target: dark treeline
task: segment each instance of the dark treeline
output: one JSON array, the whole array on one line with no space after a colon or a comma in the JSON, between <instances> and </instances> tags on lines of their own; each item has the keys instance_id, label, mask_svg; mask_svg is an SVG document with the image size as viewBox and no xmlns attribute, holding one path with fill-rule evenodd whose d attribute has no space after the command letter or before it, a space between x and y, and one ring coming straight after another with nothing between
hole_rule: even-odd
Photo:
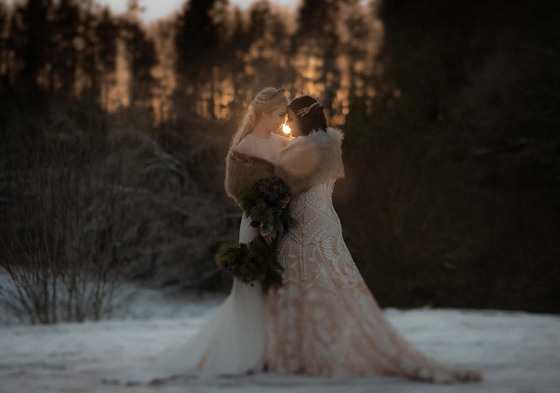
<instances>
[{"instance_id":1,"label":"dark treeline","mask_svg":"<svg viewBox=\"0 0 560 393\"><path fill-rule=\"evenodd\" d=\"M92 1L60 0L32 0L17 3L9 8L3 0L0 3L0 29L1 37L0 56L3 87L17 91L40 92L44 94L60 94L82 100L88 99L106 109L111 109L111 94L123 94L113 91L119 84L119 60L126 63L125 72L129 81L123 104L141 105L151 100L151 86L154 82L151 72L158 60L153 41L149 39L137 16L137 6L132 2L129 11L124 15L115 18L107 8L101 9Z\"/></svg>"},{"instance_id":2,"label":"dark treeline","mask_svg":"<svg viewBox=\"0 0 560 393\"><path fill-rule=\"evenodd\" d=\"M383 80L392 96L378 94L374 114L362 117L352 109L347 122L347 162L353 197L359 199L362 210L343 202L342 217L349 245L382 304L504 308L559 312L560 254L560 134L560 39L558 8L554 2L444 1L390 1L383 2L379 14L384 26L384 46L380 55L384 69Z\"/></svg>"},{"instance_id":3,"label":"dark treeline","mask_svg":"<svg viewBox=\"0 0 560 393\"><path fill-rule=\"evenodd\" d=\"M226 289L227 278L214 267L213 255L221 242L237 239L238 212L222 192L223 158L235 126L253 95L265 86L285 87L292 97L306 92L323 101L331 122L347 133L344 149L347 179L340 181L334 194L347 242L364 277L383 306L480 307L560 312L557 301L560 285L560 159L560 36L554 2L442 1L303 1L293 12L260 0L244 11L223 0L188 0L178 14L144 27L140 21L138 3L131 0L127 13L116 15L92 1L64 0L30 0L10 5L0 0L0 90L2 261L26 285L17 267L45 270L44 283L60 280L69 293L76 293L76 277L65 277L69 265L97 267L95 278L102 283L110 272L123 271L130 278L191 289ZM40 305L34 320L52 322L64 317L40 301L47 284L23 297ZM75 304L67 305L66 319L82 319L99 312L99 299L91 311L69 312ZM50 289L51 306L58 301Z\"/></svg>"},{"instance_id":4,"label":"dark treeline","mask_svg":"<svg viewBox=\"0 0 560 393\"><path fill-rule=\"evenodd\" d=\"M186 115L235 122L252 97L264 86L284 86L293 94L303 92L322 97L327 110L337 124L342 124L352 102L359 100L371 104L371 98L376 94L375 77L380 71L373 66L381 39L382 28L376 12L376 1L366 5L357 0L331 1L305 1L295 13L273 5L265 0L255 2L246 12L230 6L226 0L189 0L177 15L144 27L139 20L141 9L136 1L131 1L127 12L118 16L113 16L108 8L102 8L93 1L61 0L29 0L10 7L2 0L0 10L2 37L0 73L9 87L20 89L24 83L29 88L73 97L82 100L87 97L111 113L123 107L148 107L155 126L178 121L177 116Z\"/></svg>"}]
</instances>

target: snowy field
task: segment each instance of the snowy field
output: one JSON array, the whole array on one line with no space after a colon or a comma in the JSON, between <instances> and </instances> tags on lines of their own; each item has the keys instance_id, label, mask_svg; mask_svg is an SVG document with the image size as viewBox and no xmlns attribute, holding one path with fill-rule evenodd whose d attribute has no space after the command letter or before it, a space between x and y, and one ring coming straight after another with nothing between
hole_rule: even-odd
<instances>
[{"instance_id":1,"label":"snowy field","mask_svg":"<svg viewBox=\"0 0 560 393\"><path fill-rule=\"evenodd\" d=\"M338 393L342 392L381 393L427 392L560 393L560 316L497 311L431 310L424 309L404 311L389 308L386 313L394 325L409 341L429 355L447 364L481 369L485 375L484 382L469 384L438 385L395 378L380 378L331 379L261 374L237 377L207 378L179 378L155 385L128 386L104 382L102 378L116 372L132 370L147 363L168 347L186 341L217 308L223 298L209 297L196 300L165 296L160 291L142 290L117 312L114 320L79 324L67 323L51 326L25 326L12 323L4 317L0 331L0 392L12 393L83 392L115 392L248 393Z\"/></svg>"}]
</instances>

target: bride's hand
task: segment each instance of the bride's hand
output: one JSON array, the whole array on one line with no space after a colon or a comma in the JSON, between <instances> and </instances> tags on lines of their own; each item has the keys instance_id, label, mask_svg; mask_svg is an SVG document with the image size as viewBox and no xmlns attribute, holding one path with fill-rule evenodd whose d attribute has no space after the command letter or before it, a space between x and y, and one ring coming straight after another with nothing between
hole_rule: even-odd
<instances>
[{"instance_id":1,"label":"bride's hand","mask_svg":"<svg viewBox=\"0 0 560 393\"><path fill-rule=\"evenodd\" d=\"M269 234L261 234L262 237L269 246L271 245L273 241L271 235Z\"/></svg>"}]
</instances>

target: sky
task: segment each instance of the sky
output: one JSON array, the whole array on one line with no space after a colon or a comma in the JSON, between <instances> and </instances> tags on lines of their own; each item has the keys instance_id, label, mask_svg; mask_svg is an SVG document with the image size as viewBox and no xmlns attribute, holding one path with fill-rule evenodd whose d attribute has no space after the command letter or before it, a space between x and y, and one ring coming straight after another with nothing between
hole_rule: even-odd
<instances>
[{"instance_id":1,"label":"sky","mask_svg":"<svg viewBox=\"0 0 560 393\"><path fill-rule=\"evenodd\" d=\"M187 0L139 0L140 5L146 9L141 15L141 19L146 23L149 23L155 20L163 18L169 15L175 11L181 9L183 4ZM97 0L97 3L102 4L108 4L116 14L120 13L126 10L127 0ZM271 3L294 7L298 5L299 0L270 0ZM246 8L256 0L229 0L230 4L234 5L238 5L242 8Z\"/></svg>"}]
</instances>

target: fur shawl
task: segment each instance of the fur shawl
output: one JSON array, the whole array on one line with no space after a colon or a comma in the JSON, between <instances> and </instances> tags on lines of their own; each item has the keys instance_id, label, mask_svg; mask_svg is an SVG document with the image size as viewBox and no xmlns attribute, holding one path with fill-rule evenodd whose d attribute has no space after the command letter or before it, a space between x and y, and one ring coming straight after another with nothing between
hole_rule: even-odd
<instances>
[{"instance_id":1,"label":"fur shawl","mask_svg":"<svg viewBox=\"0 0 560 393\"><path fill-rule=\"evenodd\" d=\"M280 158L275 173L286 181L291 190L293 195L306 191L313 187L330 179L338 179L344 177L344 171L341 146L344 135L342 131L334 128L328 128L326 132L322 131L315 131L306 136L297 137L291 141L280 153Z\"/></svg>"},{"instance_id":2,"label":"fur shawl","mask_svg":"<svg viewBox=\"0 0 560 393\"><path fill-rule=\"evenodd\" d=\"M235 201L240 206L240 200L242 193L259 180L264 178L274 173L274 165L269 161L232 150L228 154L226 158L225 190L227 195Z\"/></svg>"}]
</instances>

